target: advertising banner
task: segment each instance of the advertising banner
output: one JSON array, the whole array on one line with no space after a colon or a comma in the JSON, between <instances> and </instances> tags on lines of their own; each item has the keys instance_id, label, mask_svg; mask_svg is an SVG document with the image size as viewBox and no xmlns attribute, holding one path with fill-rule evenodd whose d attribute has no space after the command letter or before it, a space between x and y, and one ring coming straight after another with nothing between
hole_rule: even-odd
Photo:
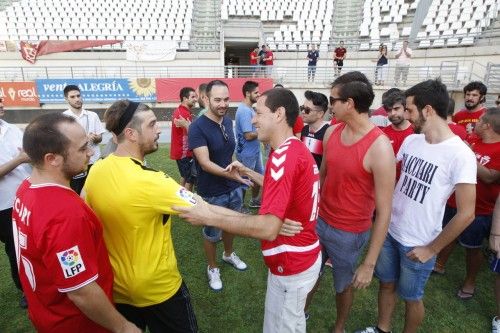
<instances>
[{"instance_id":1,"label":"advertising banner","mask_svg":"<svg viewBox=\"0 0 500 333\"><path fill-rule=\"evenodd\" d=\"M80 89L84 102L113 102L122 99L129 99L138 102L152 102L156 101L156 95L155 80L148 78L137 78L135 79L44 79L36 80L36 85L41 103L65 103L63 91L65 86L71 84L77 85Z\"/></svg>"},{"instance_id":2,"label":"advertising banner","mask_svg":"<svg viewBox=\"0 0 500 333\"><path fill-rule=\"evenodd\" d=\"M126 50L126 59L129 61L171 61L175 60L177 44L175 41L128 41L124 43Z\"/></svg>"},{"instance_id":3,"label":"advertising banner","mask_svg":"<svg viewBox=\"0 0 500 333\"><path fill-rule=\"evenodd\" d=\"M179 102L179 96L180 90L184 87L191 87L195 89L202 83L207 83L210 81L215 79L224 81L229 86L229 91L230 101L240 101L243 99L242 90L243 85L246 81L251 80L259 83L259 89L261 93L273 88L273 79L253 78L179 78L161 78L156 80L156 94L158 102Z\"/></svg>"},{"instance_id":4,"label":"advertising banner","mask_svg":"<svg viewBox=\"0 0 500 333\"><path fill-rule=\"evenodd\" d=\"M40 104L39 98L36 92L35 82L0 82L0 96L3 100L4 106L8 107L11 106L23 106L38 107Z\"/></svg>"}]
</instances>

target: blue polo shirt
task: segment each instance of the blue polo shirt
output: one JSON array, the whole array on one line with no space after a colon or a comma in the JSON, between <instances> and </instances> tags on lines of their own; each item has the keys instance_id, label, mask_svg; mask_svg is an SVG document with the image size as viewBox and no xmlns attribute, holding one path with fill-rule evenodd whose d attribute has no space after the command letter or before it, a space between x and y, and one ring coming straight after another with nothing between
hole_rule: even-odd
<instances>
[{"instance_id":1,"label":"blue polo shirt","mask_svg":"<svg viewBox=\"0 0 500 333\"><path fill-rule=\"evenodd\" d=\"M206 146L208 149L210 161L218 165L223 168L227 167L232 161L232 157L235 149L235 138L233 130L232 121L229 117L225 116L222 122L227 138L223 135L223 130L219 124L209 119L206 115L202 115L191 124L189 129L188 136L189 149L193 150L200 147ZM198 175L196 179L197 191L200 196L205 197L210 197L217 196L228 193L240 186L240 183L228 179L224 177L220 177L204 171L197 163Z\"/></svg>"},{"instance_id":2,"label":"blue polo shirt","mask_svg":"<svg viewBox=\"0 0 500 333\"><path fill-rule=\"evenodd\" d=\"M255 114L254 108L250 107L243 103L241 103L237 109L235 118L236 122L235 126L236 132L237 143L236 148L236 152L237 156L243 156L247 157L254 156L260 152L260 143L258 139L256 139L249 141L244 138L244 133L249 132L255 132L256 128L252 124L252 119Z\"/></svg>"}]
</instances>

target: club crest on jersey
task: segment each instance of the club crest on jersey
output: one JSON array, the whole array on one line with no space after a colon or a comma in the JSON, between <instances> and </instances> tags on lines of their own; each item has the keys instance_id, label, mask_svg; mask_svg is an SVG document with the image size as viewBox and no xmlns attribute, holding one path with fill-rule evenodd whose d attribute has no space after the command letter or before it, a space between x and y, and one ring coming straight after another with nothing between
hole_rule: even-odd
<instances>
[{"instance_id":1,"label":"club crest on jersey","mask_svg":"<svg viewBox=\"0 0 500 333\"><path fill-rule=\"evenodd\" d=\"M81 255L78 246L75 246L71 248L57 253L57 257L59 262L65 278L70 278L75 276L85 271L85 266Z\"/></svg>"},{"instance_id":2,"label":"club crest on jersey","mask_svg":"<svg viewBox=\"0 0 500 333\"><path fill-rule=\"evenodd\" d=\"M183 187L181 187L177 193L178 197L194 205L196 204L196 200L193 195L194 194Z\"/></svg>"}]
</instances>

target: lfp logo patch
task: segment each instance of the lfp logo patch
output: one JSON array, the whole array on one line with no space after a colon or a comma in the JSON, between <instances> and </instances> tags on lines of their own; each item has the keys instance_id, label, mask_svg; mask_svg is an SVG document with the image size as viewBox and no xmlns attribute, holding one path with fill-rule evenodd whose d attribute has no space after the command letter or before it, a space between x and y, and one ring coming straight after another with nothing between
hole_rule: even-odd
<instances>
[{"instance_id":1,"label":"lfp logo patch","mask_svg":"<svg viewBox=\"0 0 500 333\"><path fill-rule=\"evenodd\" d=\"M85 269L85 266L79 250L78 245L71 248L57 253L58 259L65 278L70 278L75 276L86 270Z\"/></svg>"},{"instance_id":2,"label":"lfp logo patch","mask_svg":"<svg viewBox=\"0 0 500 333\"><path fill-rule=\"evenodd\" d=\"M194 205L196 204L196 200L193 195L194 194L183 187L180 187L179 191L177 193L178 196L185 201Z\"/></svg>"}]
</instances>

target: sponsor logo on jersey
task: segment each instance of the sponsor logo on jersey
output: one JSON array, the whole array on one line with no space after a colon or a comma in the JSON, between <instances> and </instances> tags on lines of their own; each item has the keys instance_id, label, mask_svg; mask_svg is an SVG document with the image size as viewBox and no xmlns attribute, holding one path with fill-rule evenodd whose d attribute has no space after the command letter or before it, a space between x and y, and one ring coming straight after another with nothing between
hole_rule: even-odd
<instances>
[{"instance_id":1,"label":"sponsor logo on jersey","mask_svg":"<svg viewBox=\"0 0 500 333\"><path fill-rule=\"evenodd\" d=\"M57 257L59 262L65 278L71 278L85 271L85 266L81 255L77 245L71 248L57 253Z\"/></svg>"}]
</instances>

